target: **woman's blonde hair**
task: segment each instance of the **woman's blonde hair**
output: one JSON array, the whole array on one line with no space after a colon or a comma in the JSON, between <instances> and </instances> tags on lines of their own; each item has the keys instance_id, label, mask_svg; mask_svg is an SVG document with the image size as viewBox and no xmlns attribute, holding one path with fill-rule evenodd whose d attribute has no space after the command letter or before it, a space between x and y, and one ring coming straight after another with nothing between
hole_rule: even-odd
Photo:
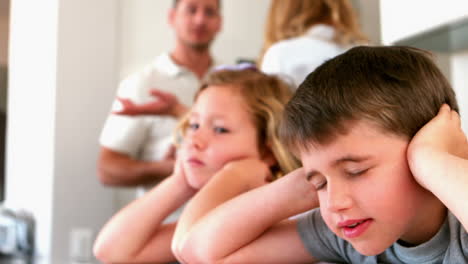
<instances>
[{"instance_id":1,"label":"woman's blonde hair","mask_svg":"<svg viewBox=\"0 0 468 264\"><path fill-rule=\"evenodd\" d=\"M264 43L260 57L260 61L268 48L273 44L279 41L303 35L312 26L318 24L327 24L333 27L336 31L334 41L341 45L345 45L363 44L368 41L367 37L362 33L355 13L349 0L272 0L266 24L264 39Z\"/></svg>"},{"instance_id":2,"label":"woman's blonde hair","mask_svg":"<svg viewBox=\"0 0 468 264\"><path fill-rule=\"evenodd\" d=\"M213 72L205 78L195 96L195 101L202 92L209 87L213 86L217 86L223 89L231 89L239 92L245 103L255 125L257 130L257 140L260 153L270 150L274 156L277 162L277 168L273 168L275 178L285 174L299 167L299 162L284 146L279 140L278 130L284 107L292 96L291 88L287 84L277 77L268 75L252 69L246 69L244 70L222 70ZM177 130L179 134L183 135L189 124L188 113L180 122Z\"/></svg>"}]
</instances>

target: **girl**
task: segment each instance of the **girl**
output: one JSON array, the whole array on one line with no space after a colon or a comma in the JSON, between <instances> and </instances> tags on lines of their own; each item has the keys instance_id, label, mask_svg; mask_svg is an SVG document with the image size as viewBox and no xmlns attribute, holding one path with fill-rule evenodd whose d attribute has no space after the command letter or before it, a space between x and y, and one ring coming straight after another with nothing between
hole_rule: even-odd
<instances>
[{"instance_id":1,"label":"girl","mask_svg":"<svg viewBox=\"0 0 468 264\"><path fill-rule=\"evenodd\" d=\"M277 78L263 74L253 69L234 70L224 69L210 74L196 94L194 106L181 122L179 129L183 137L173 174L141 198L135 201L116 214L102 229L94 245L94 251L97 258L104 262L141 262L162 263L176 261L170 247L176 223L163 224L164 219L172 212L188 201L196 193L215 175L228 174L237 177L244 176L238 165L255 164L249 171L249 177L255 178L256 184L261 185L265 183L267 178L271 179L287 173L297 167L298 163L283 147L278 141L277 128L284 106L291 96L289 87Z\"/></svg>"}]
</instances>

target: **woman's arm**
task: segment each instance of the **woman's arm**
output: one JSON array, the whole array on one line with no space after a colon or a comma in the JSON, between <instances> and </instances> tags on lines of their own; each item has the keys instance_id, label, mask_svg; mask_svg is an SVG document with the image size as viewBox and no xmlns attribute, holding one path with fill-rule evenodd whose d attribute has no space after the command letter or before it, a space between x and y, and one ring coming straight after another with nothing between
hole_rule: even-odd
<instances>
[{"instance_id":1,"label":"woman's arm","mask_svg":"<svg viewBox=\"0 0 468 264\"><path fill-rule=\"evenodd\" d=\"M458 219L466 229L468 225L468 191L468 144L466 136L461 128L460 116L455 111L451 111L447 104L441 107L437 116L433 119L420 130L413 139L408 149L408 156L409 164L414 176L419 183L439 198Z\"/></svg>"},{"instance_id":2,"label":"woman's arm","mask_svg":"<svg viewBox=\"0 0 468 264\"><path fill-rule=\"evenodd\" d=\"M112 217L100 232L94 245L94 253L99 260L106 263L115 263L142 262L161 263L176 260L171 252L170 245L175 228L175 224L161 225L164 219L188 200L196 192L185 181L184 177L174 174L162 182L141 198L136 200L127 206Z\"/></svg>"},{"instance_id":3,"label":"woman's arm","mask_svg":"<svg viewBox=\"0 0 468 264\"><path fill-rule=\"evenodd\" d=\"M179 222L173 242L173 250L179 260L185 263L297 263L313 260L304 248L297 232L295 222L291 221L279 222L288 217L318 206L318 202L310 184L306 180L301 169L297 170L273 183L257 188L266 179L259 169L257 175L251 171L256 166L252 163L239 163L237 168L229 168L222 173L217 174L188 204ZM249 167L249 173L244 169Z\"/></svg>"}]
</instances>

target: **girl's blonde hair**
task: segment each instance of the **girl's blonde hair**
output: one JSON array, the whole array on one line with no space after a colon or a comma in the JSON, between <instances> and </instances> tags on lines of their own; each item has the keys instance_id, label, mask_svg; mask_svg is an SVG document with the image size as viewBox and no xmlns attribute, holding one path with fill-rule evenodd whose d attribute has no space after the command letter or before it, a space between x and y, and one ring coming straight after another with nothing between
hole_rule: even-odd
<instances>
[{"instance_id":1,"label":"girl's blonde hair","mask_svg":"<svg viewBox=\"0 0 468 264\"><path fill-rule=\"evenodd\" d=\"M299 167L299 162L284 146L279 140L278 130L284 107L292 96L291 88L287 84L277 77L267 75L256 70L247 69L245 70L222 70L213 72L205 78L195 96L195 101L202 92L207 88L213 86L217 86L221 89L231 89L239 92L245 103L255 125L257 130L257 140L260 153L270 150L273 154L277 162L277 168L273 168L275 178L285 174ZM183 136L185 131L189 125L188 114L180 121L177 132Z\"/></svg>"},{"instance_id":2,"label":"girl's blonde hair","mask_svg":"<svg viewBox=\"0 0 468 264\"><path fill-rule=\"evenodd\" d=\"M279 41L303 35L312 26L318 24L327 24L333 27L336 31L334 42L344 46L366 43L368 40L361 30L355 13L349 0L272 0L266 24L264 39L264 43L259 61L261 61L266 50L273 44Z\"/></svg>"}]
</instances>

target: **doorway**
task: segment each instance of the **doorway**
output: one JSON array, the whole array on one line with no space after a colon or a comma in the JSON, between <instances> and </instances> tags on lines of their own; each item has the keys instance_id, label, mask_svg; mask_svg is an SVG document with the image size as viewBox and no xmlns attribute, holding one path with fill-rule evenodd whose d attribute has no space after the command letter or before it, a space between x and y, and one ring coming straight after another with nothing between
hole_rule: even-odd
<instances>
[{"instance_id":1,"label":"doorway","mask_svg":"<svg viewBox=\"0 0 468 264\"><path fill-rule=\"evenodd\" d=\"M9 37L10 5L10 0L0 0L0 202L4 200L5 186L5 146L6 138L7 96L8 72L8 49Z\"/></svg>"}]
</instances>

